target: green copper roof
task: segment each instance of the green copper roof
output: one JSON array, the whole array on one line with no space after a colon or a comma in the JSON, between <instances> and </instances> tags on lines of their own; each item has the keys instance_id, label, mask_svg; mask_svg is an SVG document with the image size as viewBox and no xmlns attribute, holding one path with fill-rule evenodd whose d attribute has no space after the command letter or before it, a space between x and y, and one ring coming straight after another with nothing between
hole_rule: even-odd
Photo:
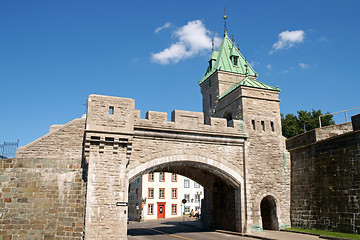
<instances>
[{"instance_id":1,"label":"green copper roof","mask_svg":"<svg viewBox=\"0 0 360 240\"><path fill-rule=\"evenodd\" d=\"M251 76L257 77L258 75L255 71L247 61L234 44L229 38L227 34L225 33L224 39L217 50L213 52L211 56L209 61L212 61L212 66L211 70L209 65L204 75L199 83L200 84L213 74L217 70L225 71L229 72L242 74L246 75ZM233 58L234 56L238 58L237 65L234 65Z\"/></svg>"},{"instance_id":2,"label":"green copper roof","mask_svg":"<svg viewBox=\"0 0 360 240\"><path fill-rule=\"evenodd\" d=\"M271 86L260 82L252 78L246 77L244 79L239 82L235 84L227 90L220 96L219 95L219 100L227 95L240 86L245 86L258 88L272 90L279 91L281 90L277 87L275 88Z\"/></svg>"}]
</instances>

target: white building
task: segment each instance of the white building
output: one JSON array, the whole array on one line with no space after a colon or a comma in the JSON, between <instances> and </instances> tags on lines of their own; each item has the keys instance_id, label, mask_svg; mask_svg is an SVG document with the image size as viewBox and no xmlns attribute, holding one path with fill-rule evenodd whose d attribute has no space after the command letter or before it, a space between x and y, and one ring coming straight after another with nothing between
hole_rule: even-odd
<instances>
[{"instance_id":1,"label":"white building","mask_svg":"<svg viewBox=\"0 0 360 240\"><path fill-rule=\"evenodd\" d=\"M200 208L201 200L200 200L203 196L203 187L192 180L184 177L184 176L173 173L163 172L147 173L131 182L129 186L129 220L137 220L141 219L146 220L151 219L168 218L181 216L182 210L185 214L189 214L192 208L196 212ZM187 201L184 208L182 201L185 197Z\"/></svg>"},{"instance_id":2,"label":"white building","mask_svg":"<svg viewBox=\"0 0 360 240\"><path fill-rule=\"evenodd\" d=\"M194 212L198 212L201 207L201 199L203 199L204 195L204 190L202 186L196 182L188 178L184 177L182 178L184 178L183 183L184 181L183 188L184 186L183 193L184 193L183 198L187 200L186 205L185 203L184 210L185 214L189 214L192 209Z\"/></svg>"}]
</instances>

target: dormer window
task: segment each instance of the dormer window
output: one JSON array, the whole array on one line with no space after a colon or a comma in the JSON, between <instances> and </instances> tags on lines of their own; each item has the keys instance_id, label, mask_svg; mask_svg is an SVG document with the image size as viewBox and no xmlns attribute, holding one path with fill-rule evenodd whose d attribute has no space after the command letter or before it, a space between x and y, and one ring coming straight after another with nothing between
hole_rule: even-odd
<instances>
[{"instance_id":1,"label":"dormer window","mask_svg":"<svg viewBox=\"0 0 360 240\"><path fill-rule=\"evenodd\" d=\"M233 56L233 63L236 67L238 64L238 56Z\"/></svg>"},{"instance_id":2,"label":"dormer window","mask_svg":"<svg viewBox=\"0 0 360 240\"><path fill-rule=\"evenodd\" d=\"M209 68L212 69L212 60L210 60L209 63Z\"/></svg>"}]
</instances>

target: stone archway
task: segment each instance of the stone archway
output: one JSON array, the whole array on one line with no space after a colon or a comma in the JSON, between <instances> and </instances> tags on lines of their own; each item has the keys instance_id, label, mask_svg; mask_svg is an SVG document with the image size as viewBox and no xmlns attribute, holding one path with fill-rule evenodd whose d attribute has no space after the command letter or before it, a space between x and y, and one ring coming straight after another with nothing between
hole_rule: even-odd
<instances>
[{"instance_id":1,"label":"stone archway","mask_svg":"<svg viewBox=\"0 0 360 240\"><path fill-rule=\"evenodd\" d=\"M162 157L148 161L128 171L127 175L129 182L141 175L145 173L158 171L171 172L183 175L196 181L204 187L205 202L202 208L202 212L205 221L205 225L234 231L243 232L245 228L245 221L244 198L243 186L244 182L243 177L238 173L224 164L212 159L200 156L188 155L175 155L171 156Z\"/></svg>"},{"instance_id":2,"label":"stone archway","mask_svg":"<svg viewBox=\"0 0 360 240\"><path fill-rule=\"evenodd\" d=\"M272 196L268 195L263 198L260 204L261 213L262 225L264 230L279 230L279 226L276 207L277 208L275 199Z\"/></svg>"}]
</instances>

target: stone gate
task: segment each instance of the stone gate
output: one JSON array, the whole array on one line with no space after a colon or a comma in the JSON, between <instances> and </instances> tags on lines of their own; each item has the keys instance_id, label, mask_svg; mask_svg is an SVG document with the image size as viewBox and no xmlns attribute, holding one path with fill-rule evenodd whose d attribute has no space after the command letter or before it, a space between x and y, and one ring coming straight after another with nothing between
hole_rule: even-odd
<instances>
[{"instance_id":1,"label":"stone gate","mask_svg":"<svg viewBox=\"0 0 360 240\"><path fill-rule=\"evenodd\" d=\"M205 74L200 83L203 100L203 113L176 110L172 112L170 122L166 113L148 111L145 119L141 119L133 99L96 95L89 95L86 117L74 120L64 125L52 125L48 134L19 149L16 158L1 161L1 193L0 234L15 238L25 235L32 239L121 239L127 239L127 207L129 182L144 173L155 171L165 171L177 173L193 179L202 185L205 190L202 211L204 222L207 226L241 232L290 227L290 161L281 132L278 89L257 81L258 76L225 32L223 41L217 51L213 51Z\"/></svg>"}]
</instances>

